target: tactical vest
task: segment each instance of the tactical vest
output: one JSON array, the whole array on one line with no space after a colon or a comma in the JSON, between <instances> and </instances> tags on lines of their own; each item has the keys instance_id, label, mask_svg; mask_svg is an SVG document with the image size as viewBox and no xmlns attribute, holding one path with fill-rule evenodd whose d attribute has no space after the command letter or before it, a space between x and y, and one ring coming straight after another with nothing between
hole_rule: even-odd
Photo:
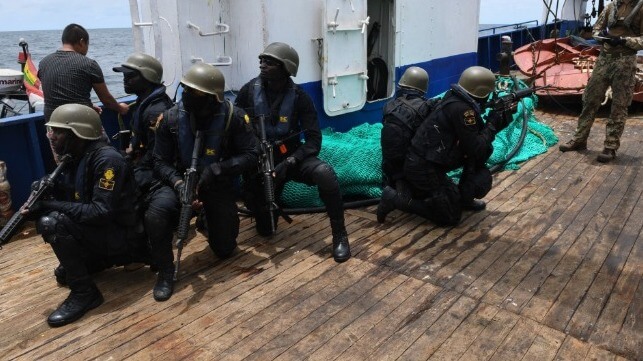
<instances>
[{"instance_id":1,"label":"tactical vest","mask_svg":"<svg viewBox=\"0 0 643 361\"><path fill-rule=\"evenodd\" d=\"M453 89L442 100L428 118L428 119L421 124L411 142L411 151L416 155L429 162L440 165L450 170L460 167L464 158L464 154L458 145L458 140L451 120L445 112L444 109L447 105L458 102L464 101L468 103L474 102L473 100L463 99ZM476 120L477 124L484 124L480 115L479 106L474 104Z\"/></svg>"},{"instance_id":2,"label":"tactical vest","mask_svg":"<svg viewBox=\"0 0 643 361\"><path fill-rule=\"evenodd\" d=\"M383 120L383 124L394 124L400 127L403 132L403 140L406 144L410 144L412 138L421 123L429 116L432 111L434 106L432 101L428 101L423 97L411 96L404 94L389 102L385 106L383 110L384 115Z\"/></svg>"},{"instance_id":3,"label":"tactical vest","mask_svg":"<svg viewBox=\"0 0 643 361\"><path fill-rule=\"evenodd\" d=\"M232 103L226 100L220 108L221 112L214 114L208 128L204 132L203 148L199 161L199 169L214 162L220 161L227 145L227 131L229 128L234 109ZM186 169L190 167L195 140L195 135L192 128L193 122L189 113L184 110L182 102L180 102L167 112L168 116L168 125L172 133L176 135L178 150L179 160L181 168Z\"/></svg>"},{"instance_id":4,"label":"tactical vest","mask_svg":"<svg viewBox=\"0 0 643 361\"><path fill-rule=\"evenodd\" d=\"M263 87L261 78L257 77L254 84L253 93L253 97L254 113L255 117L259 117L264 116L264 122L267 140L283 139L289 133L290 127L290 122L294 111L295 97L295 87L293 82L289 78L289 83L285 94L279 106L278 113L271 108Z\"/></svg>"},{"instance_id":5,"label":"tactical vest","mask_svg":"<svg viewBox=\"0 0 643 361\"><path fill-rule=\"evenodd\" d=\"M165 87L163 86L157 88L146 98L138 105L132 115L131 121L132 139L131 143L134 149L145 148L146 150L149 143L148 138L148 133L150 124L146 124L141 120L144 116L145 110L157 103L168 101L165 94Z\"/></svg>"}]
</instances>

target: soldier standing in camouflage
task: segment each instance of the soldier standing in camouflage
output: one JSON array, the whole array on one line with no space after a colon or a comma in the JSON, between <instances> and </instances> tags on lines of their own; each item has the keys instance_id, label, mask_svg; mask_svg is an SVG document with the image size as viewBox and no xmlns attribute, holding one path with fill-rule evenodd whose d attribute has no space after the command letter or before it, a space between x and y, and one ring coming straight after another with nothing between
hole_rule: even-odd
<instances>
[{"instance_id":1,"label":"soldier standing in camouflage","mask_svg":"<svg viewBox=\"0 0 643 361\"><path fill-rule=\"evenodd\" d=\"M597 160L603 163L613 160L620 145L620 138L623 132L636 80L636 52L643 49L643 0L616 0L606 6L593 27L593 37L602 43L602 49L583 95L583 108L578 120L578 124L574 137L569 141L559 147L560 151L575 151L587 149L587 140L598 109L605 95L606 90L611 86L613 95L610 114L606 126L606 134L603 151L598 155Z\"/></svg>"}]
</instances>

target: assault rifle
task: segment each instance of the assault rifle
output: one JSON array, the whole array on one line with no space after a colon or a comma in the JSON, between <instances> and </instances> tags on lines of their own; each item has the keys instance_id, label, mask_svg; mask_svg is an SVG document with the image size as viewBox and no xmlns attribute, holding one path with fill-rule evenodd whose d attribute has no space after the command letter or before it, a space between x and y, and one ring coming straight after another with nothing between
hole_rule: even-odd
<instances>
[{"instance_id":1,"label":"assault rifle","mask_svg":"<svg viewBox=\"0 0 643 361\"><path fill-rule=\"evenodd\" d=\"M175 281L178 279L182 249L187 240L192 212L192 204L196 195L196 188L198 180L198 173L197 169L198 165L199 157L203 141L203 131L198 130L196 133L194 146L192 154L191 163L190 167L185 172L183 189L180 193L180 198L181 206L179 218L179 222L177 232L177 260L173 277Z\"/></svg>"},{"instance_id":2,"label":"assault rifle","mask_svg":"<svg viewBox=\"0 0 643 361\"><path fill-rule=\"evenodd\" d=\"M503 111L509 110L521 99L531 95L537 90L546 87L538 87L536 88L527 88L523 89L500 96L498 96L496 92L489 101L485 104L485 108L491 108L496 111L502 112Z\"/></svg>"},{"instance_id":3,"label":"assault rifle","mask_svg":"<svg viewBox=\"0 0 643 361\"><path fill-rule=\"evenodd\" d=\"M59 158L60 162L54 171L41 181L33 183L32 190L27 200L14 214L0 232L0 245L8 241L13 235L24 220L24 215L20 212L30 208L44 196L53 186L55 180L72 158L71 154L66 154Z\"/></svg>"},{"instance_id":4,"label":"assault rifle","mask_svg":"<svg viewBox=\"0 0 643 361\"><path fill-rule=\"evenodd\" d=\"M278 216L282 216L288 223L292 223L292 219L282 211L276 202L276 196L274 180L274 162L273 145L267 138L265 128L265 116L262 115L258 117L258 123L260 135L260 148L261 152L260 157L260 163L263 180L265 198L270 216L271 228L272 235L276 232L275 221ZM279 143L283 145L283 141Z\"/></svg>"}]
</instances>

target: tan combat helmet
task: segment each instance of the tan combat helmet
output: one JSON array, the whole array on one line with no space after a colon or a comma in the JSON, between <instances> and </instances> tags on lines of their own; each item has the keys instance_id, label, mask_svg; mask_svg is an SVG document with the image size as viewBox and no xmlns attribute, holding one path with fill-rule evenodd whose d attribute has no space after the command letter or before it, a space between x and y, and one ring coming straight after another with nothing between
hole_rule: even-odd
<instances>
[{"instance_id":1,"label":"tan combat helmet","mask_svg":"<svg viewBox=\"0 0 643 361\"><path fill-rule=\"evenodd\" d=\"M286 70L292 77L296 76L298 70L299 62L299 57L297 51L289 45L285 43L279 42L276 42L269 44L259 56L259 58L264 57L270 57L275 59L283 63Z\"/></svg>"},{"instance_id":2,"label":"tan combat helmet","mask_svg":"<svg viewBox=\"0 0 643 361\"><path fill-rule=\"evenodd\" d=\"M487 98L490 93L495 89L495 75L489 69L479 66L473 66L466 69L460 76L458 83L468 94L476 98L481 99Z\"/></svg>"},{"instance_id":3,"label":"tan combat helmet","mask_svg":"<svg viewBox=\"0 0 643 361\"><path fill-rule=\"evenodd\" d=\"M153 57L149 55L141 53L134 53L128 57L125 63L122 64L122 67L116 67L112 69L117 72L123 72L125 68L137 70L141 73L142 77L153 84L162 84L163 70L161 63Z\"/></svg>"},{"instance_id":4,"label":"tan combat helmet","mask_svg":"<svg viewBox=\"0 0 643 361\"><path fill-rule=\"evenodd\" d=\"M87 140L96 140L102 137L102 127L100 118L95 110L87 106L79 104L66 104L60 106L53 111L49 120L45 125L49 127L69 129L79 138Z\"/></svg>"},{"instance_id":5,"label":"tan combat helmet","mask_svg":"<svg viewBox=\"0 0 643 361\"><path fill-rule=\"evenodd\" d=\"M208 94L215 95L217 101L222 102L224 101L224 94L225 80L223 75L220 70L213 66L202 62L199 62L190 67L181 80L181 84Z\"/></svg>"},{"instance_id":6,"label":"tan combat helmet","mask_svg":"<svg viewBox=\"0 0 643 361\"><path fill-rule=\"evenodd\" d=\"M428 73L423 69L419 67L413 66L407 69L403 74L398 84L401 87L409 88L417 90L426 93L428 89L429 79Z\"/></svg>"}]
</instances>

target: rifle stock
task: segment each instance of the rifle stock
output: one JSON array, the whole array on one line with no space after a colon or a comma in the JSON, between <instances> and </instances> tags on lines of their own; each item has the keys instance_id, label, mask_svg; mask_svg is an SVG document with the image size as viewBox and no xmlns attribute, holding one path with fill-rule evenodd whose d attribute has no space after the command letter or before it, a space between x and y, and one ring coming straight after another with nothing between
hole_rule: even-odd
<instances>
[{"instance_id":1,"label":"rifle stock","mask_svg":"<svg viewBox=\"0 0 643 361\"><path fill-rule=\"evenodd\" d=\"M71 160L71 154L66 154L60 157L60 162L54 171L43 180L39 182L38 186L33 189L32 190L27 200L14 214L0 232L0 245L10 240L19 227L24 221L24 215L20 212L30 208L46 194L53 186L55 180L69 161Z\"/></svg>"},{"instance_id":2,"label":"rifle stock","mask_svg":"<svg viewBox=\"0 0 643 361\"><path fill-rule=\"evenodd\" d=\"M192 215L192 203L195 198L198 175L197 166L198 168L199 155L203 141L203 131L196 131L195 142L192 154L191 163L190 167L185 172L184 178L185 186L185 191L180 194L181 207L177 232L177 240L176 244L177 248L177 261L176 263L173 277L175 281L178 279L182 249L188 237L190 222Z\"/></svg>"}]
</instances>

